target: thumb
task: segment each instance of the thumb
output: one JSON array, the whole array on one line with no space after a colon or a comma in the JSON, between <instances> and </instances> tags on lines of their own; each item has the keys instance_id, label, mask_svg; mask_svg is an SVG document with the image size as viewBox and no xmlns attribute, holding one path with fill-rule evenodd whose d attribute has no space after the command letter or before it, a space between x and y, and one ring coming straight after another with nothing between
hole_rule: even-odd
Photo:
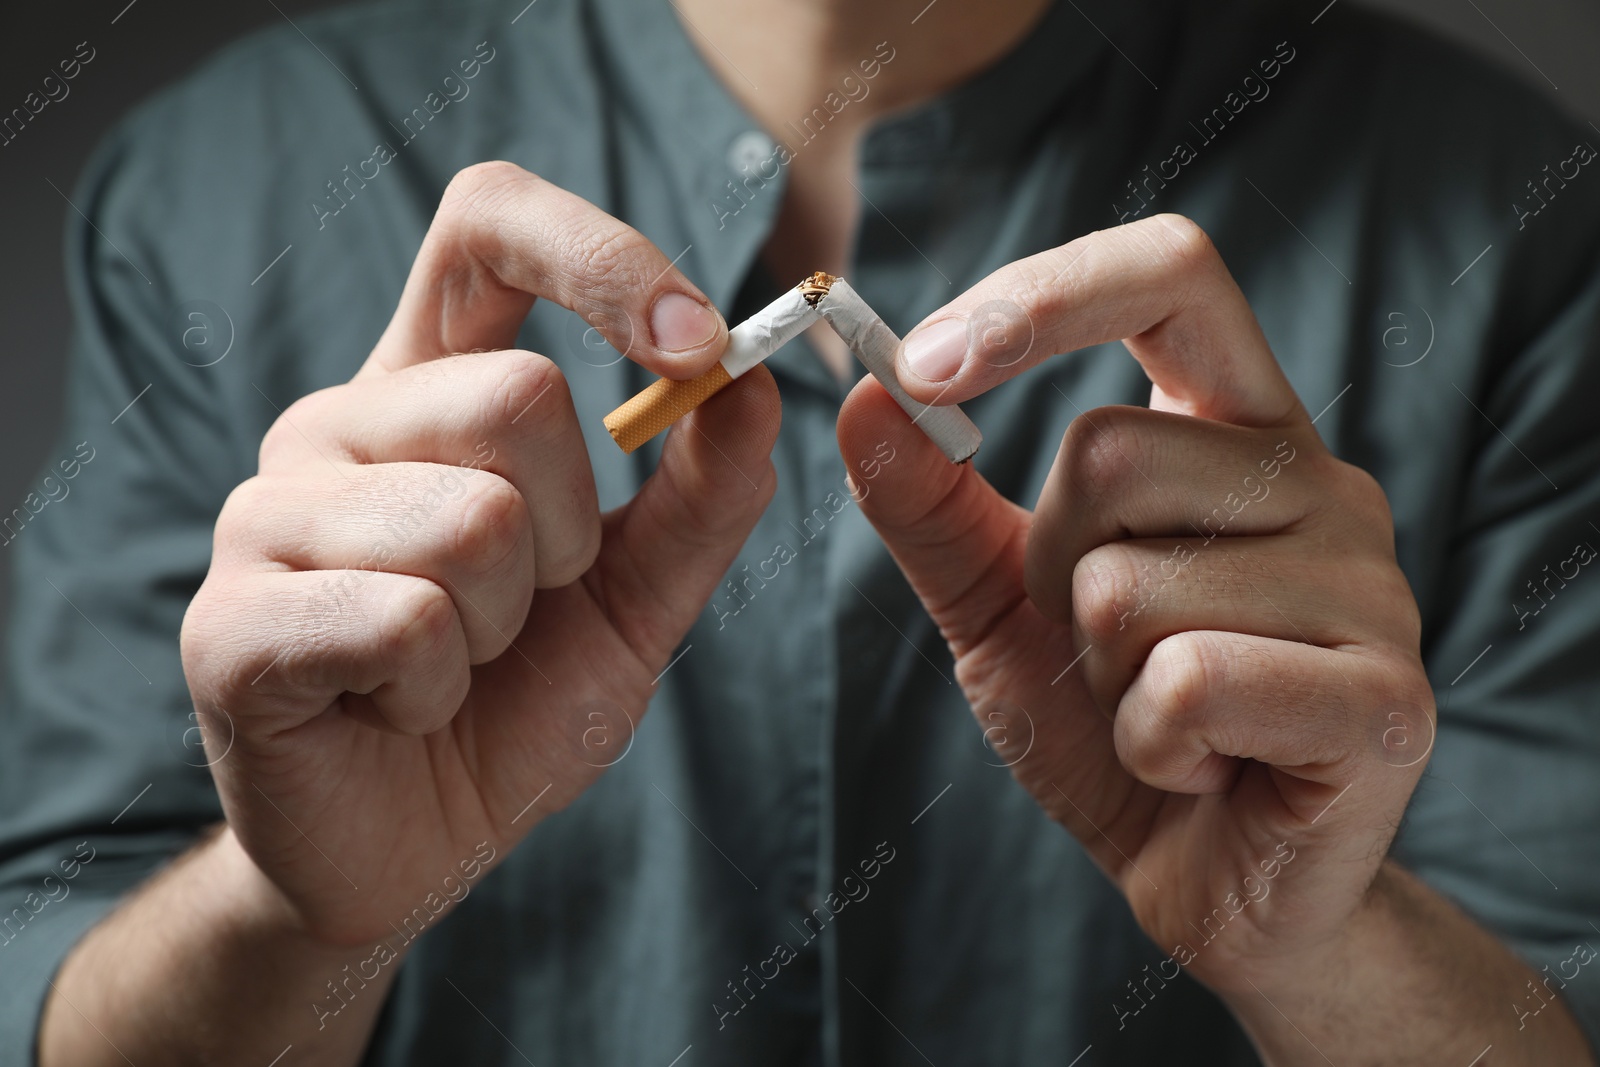
<instances>
[{"instance_id":1,"label":"thumb","mask_svg":"<svg viewBox=\"0 0 1600 1067\"><path fill-rule=\"evenodd\" d=\"M674 425L665 443L660 466L629 504L605 516L602 547L596 566L604 605L615 629L646 663L665 663L705 605L773 496L777 476L770 457L780 425L779 393L767 368L757 365Z\"/></svg>"},{"instance_id":2,"label":"thumb","mask_svg":"<svg viewBox=\"0 0 1600 1067\"><path fill-rule=\"evenodd\" d=\"M838 441L848 470L864 470L876 460L879 471L858 501L958 658L1024 599L1023 566L1030 514L1001 496L970 464L953 465L873 377L859 381L844 403L837 424Z\"/></svg>"}]
</instances>

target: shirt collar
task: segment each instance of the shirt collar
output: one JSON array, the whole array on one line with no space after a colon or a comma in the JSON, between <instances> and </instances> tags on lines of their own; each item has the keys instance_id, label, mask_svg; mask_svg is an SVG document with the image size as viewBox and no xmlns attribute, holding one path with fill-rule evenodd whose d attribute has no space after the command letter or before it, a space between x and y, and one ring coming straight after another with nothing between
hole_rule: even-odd
<instances>
[{"instance_id":1,"label":"shirt collar","mask_svg":"<svg viewBox=\"0 0 1600 1067\"><path fill-rule=\"evenodd\" d=\"M1077 90L1083 90L1099 62L1113 56L1113 40L1129 41L1136 28L1136 18L1153 19L1157 3L1120 0L1069 0L1052 5L1030 31L1007 55L963 84L927 102L878 120L862 143L862 168L940 165L1014 159L1028 146L1039 127ZM903 47L916 47L912 36Z\"/></svg>"},{"instance_id":2,"label":"shirt collar","mask_svg":"<svg viewBox=\"0 0 1600 1067\"><path fill-rule=\"evenodd\" d=\"M688 34L698 32L681 20L669 0L591 0L596 38L608 81L618 95L614 102L626 120L632 122L653 151L652 163L660 168L659 180L668 186L674 203L689 205L688 232L692 242L680 265L719 307L729 308L771 229L782 200L785 175L781 167L767 166L768 179L755 167L772 154L772 142L707 67Z\"/></svg>"},{"instance_id":3,"label":"shirt collar","mask_svg":"<svg viewBox=\"0 0 1600 1067\"><path fill-rule=\"evenodd\" d=\"M687 233L691 241L679 264L719 307L731 310L773 226L784 192L787 169L779 164L778 145L730 94L704 61L691 36L700 32L667 0L589 0L596 44L619 111L644 136L673 202L690 206ZM943 166L1004 165L1022 156L1044 123L1076 89L1081 91L1100 62L1116 58L1114 41L1130 39L1140 25L1160 21L1155 9L1171 0L1068 0L1052 5L1018 45L991 67L939 97L876 121L863 140L861 162L864 179L874 172ZM837 388L812 354L796 343L770 363L819 388ZM914 23L901 40L886 43L898 51L917 47ZM792 130L778 130L779 139L792 143Z\"/></svg>"}]
</instances>

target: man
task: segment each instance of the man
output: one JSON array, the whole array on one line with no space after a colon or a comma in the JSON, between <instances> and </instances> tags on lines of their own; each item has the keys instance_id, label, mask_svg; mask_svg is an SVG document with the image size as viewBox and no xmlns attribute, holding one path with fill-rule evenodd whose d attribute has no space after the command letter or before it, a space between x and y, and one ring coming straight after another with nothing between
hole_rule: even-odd
<instances>
[{"instance_id":1,"label":"man","mask_svg":"<svg viewBox=\"0 0 1600 1067\"><path fill-rule=\"evenodd\" d=\"M532 6L395 4L338 13L245 44L145 109L102 151L77 200L95 226L73 230L78 328L70 440L96 444L76 515L59 505L23 534L12 656L5 887L33 905L5 947L10 1061L58 1063L842 1063L1589 1064L1600 1011L1596 673L1600 582L1583 573L1600 539L1600 446L1585 411L1600 384L1590 136L1502 78L1345 4L815 4L547 0ZM898 372L916 397L963 404L987 436L974 464L953 467L821 330L723 391L641 455L623 457L599 419L656 374L689 378L719 358L732 322L816 268L842 274L906 337Z\"/></svg>"}]
</instances>

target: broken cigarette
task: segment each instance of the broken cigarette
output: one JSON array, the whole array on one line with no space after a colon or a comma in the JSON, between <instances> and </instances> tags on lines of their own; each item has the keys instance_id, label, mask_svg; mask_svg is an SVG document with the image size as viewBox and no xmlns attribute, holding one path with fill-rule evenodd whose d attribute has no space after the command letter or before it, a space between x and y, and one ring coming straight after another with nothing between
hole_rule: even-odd
<instances>
[{"instance_id":1,"label":"broken cigarette","mask_svg":"<svg viewBox=\"0 0 1600 1067\"><path fill-rule=\"evenodd\" d=\"M728 352L715 367L691 380L660 379L607 415L604 425L625 453L631 453L794 338L819 319L827 321L859 359L918 426L953 463L966 462L977 451L982 438L976 426L954 405L939 407L921 404L903 390L894 373L894 355L901 341L845 281L819 271L731 330Z\"/></svg>"},{"instance_id":2,"label":"broken cigarette","mask_svg":"<svg viewBox=\"0 0 1600 1067\"><path fill-rule=\"evenodd\" d=\"M844 279L835 279L816 304L820 313L856 356L929 439L954 463L964 463L976 453L982 441L982 434L958 406L927 406L909 396L898 382L893 364L901 341Z\"/></svg>"},{"instance_id":3,"label":"broken cigarette","mask_svg":"<svg viewBox=\"0 0 1600 1067\"><path fill-rule=\"evenodd\" d=\"M659 379L605 417L604 424L623 451L629 454L773 353L821 317L804 285L788 291L756 314L730 331L728 351L719 363L697 377L685 380Z\"/></svg>"}]
</instances>

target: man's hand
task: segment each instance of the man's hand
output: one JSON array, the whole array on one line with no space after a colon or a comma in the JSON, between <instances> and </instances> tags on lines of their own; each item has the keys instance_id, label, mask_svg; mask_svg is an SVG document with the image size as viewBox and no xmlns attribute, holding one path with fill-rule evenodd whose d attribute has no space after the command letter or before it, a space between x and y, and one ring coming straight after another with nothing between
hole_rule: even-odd
<instances>
[{"instance_id":1,"label":"man's hand","mask_svg":"<svg viewBox=\"0 0 1600 1067\"><path fill-rule=\"evenodd\" d=\"M508 350L536 295L572 307L633 358L664 374L696 374L722 353L727 329L701 294L641 235L570 194L505 163L467 170L449 187L390 326L353 382L302 398L283 414L262 443L260 473L233 493L218 522L213 566L184 623L183 660L200 715L226 710L237 728L232 750L213 767L233 834L319 937L350 944L382 937L484 840L500 851L575 798L627 745L660 673L767 503L776 481L769 457L778 421L775 387L764 373L718 396L668 442L661 468L628 506L601 517L585 447L562 373L543 355Z\"/></svg>"},{"instance_id":2,"label":"man's hand","mask_svg":"<svg viewBox=\"0 0 1600 1067\"><path fill-rule=\"evenodd\" d=\"M315 1005L344 962L357 962L420 906L435 916L542 818L568 804L626 750L661 672L763 510L776 484L770 454L779 422L776 386L764 368L749 373L704 405L667 439L659 469L627 506L601 516L584 442L562 373L543 355L507 350L537 296L576 310L620 350L657 373L683 378L704 371L726 348L727 327L703 297L643 236L579 199L507 163L466 170L448 187L389 327L354 380L292 403L263 440L259 472L230 497L217 524L212 566L184 621L182 656L229 828L86 940L63 970L61 988L73 1011L52 1000L41 1041L42 1062L90 1063L114 1053L76 1014L115 1028L115 1044L138 1062L266 1061L292 1039L303 1062L354 1063L382 1001L382 983L325 1033ZM147 990L166 988L165 960L213 999L195 1013L218 1025L177 1034ZM161 952L137 952L141 930L162 924ZM106 963L137 958L153 974Z\"/></svg>"},{"instance_id":3,"label":"man's hand","mask_svg":"<svg viewBox=\"0 0 1600 1067\"><path fill-rule=\"evenodd\" d=\"M1419 651L1419 612L1394 555L1392 522L1384 495L1372 477L1329 454L1271 352L1246 302L1204 234L1190 221L1166 215L1096 234L1001 269L907 336L898 370L907 390L926 402L962 402L1058 353L1121 338L1153 383L1150 408L1114 407L1087 412L1071 425L1033 514L1005 500L969 466L950 466L870 378L856 387L839 420L840 447L851 466L887 434L902 458L862 505L948 641L966 697L990 735L1039 805L1075 835L1126 896L1140 924L1162 950L1229 1001L1275 1063L1320 1058L1290 1029L1279 1046L1263 990L1302 1006L1319 1000L1307 983L1320 964L1351 963L1353 938L1383 940L1380 868L1433 740L1434 702ZM981 317L999 306L1017 309L1008 329L989 329ZM1523 981L1507 954L1510 991ZM1391 966L1368 944L1370 967Z\"/></svg>"}]
</instances>

